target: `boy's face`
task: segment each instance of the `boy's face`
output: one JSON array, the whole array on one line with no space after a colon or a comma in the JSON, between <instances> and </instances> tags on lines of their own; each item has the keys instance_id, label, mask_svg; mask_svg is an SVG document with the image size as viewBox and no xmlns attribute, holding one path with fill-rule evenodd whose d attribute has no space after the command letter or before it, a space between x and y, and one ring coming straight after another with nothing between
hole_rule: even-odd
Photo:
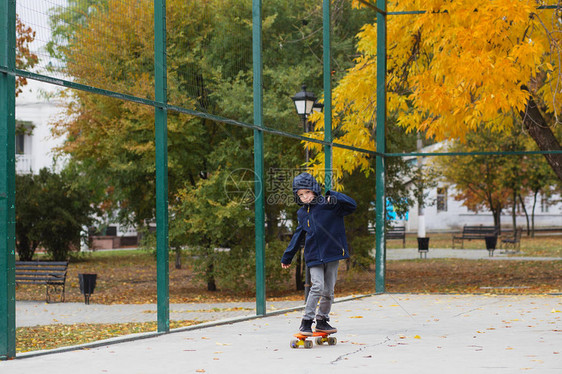
<instances>
[{"instance_id":1,"label":"boy's face","mask_svg":"<svg viewBox=\"0 0 562 374\"><path fill-rule=\"evenodd\" d=\"M308 189L301 189L297 191L297 194L303 204L308 204L312 202L315 197L315 195L313 191Z\"/></svg>"}]
</instances>

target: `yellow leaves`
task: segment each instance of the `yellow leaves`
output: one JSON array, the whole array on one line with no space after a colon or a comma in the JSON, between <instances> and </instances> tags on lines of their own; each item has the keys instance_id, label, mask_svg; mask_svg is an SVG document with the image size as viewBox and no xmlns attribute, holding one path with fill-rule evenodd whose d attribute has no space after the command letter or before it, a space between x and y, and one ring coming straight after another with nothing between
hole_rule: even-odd
<instances>
[{"instance_id":1,"label":"yellow leaves","mask_svg":"<svg viewBox=\"0 0 562 374\"><path fill-rule=\"evenodd\" d=\"M408 339L408 336L404 335L398 335L398 338L402 340ZM421 336L420 335L416 335L410 338L414 339L421 340Z\"/></svg>"},{"instance_id":2,"label":"yellow leaves","mask_svg":"<svg viewBox=\"0 0 562 374\"><path fill-rule=\"evenodd\" d=\"M549 36L554 43L555 34L545 35L546 19L550 19L548 11L537 11L535 2L526 0L471 1L409 0L390 3L388 11L426 10L424 14L395 16L388 23L388 111L396 114L399 124L409 131L422 130L437 140L452 138L464 138L467 132L486 126L496 130L504 130L512 126L512 114L523 110L529 94L521 89L521 85L527 85L542 70L554 77L560 73L556 58L549 59ZM339 116L335 118L335 125L354 138L364 134L357 130L373 120L376 106L376 27L374 23L365 26L359 34L358 49L361 55L334 91L334 108ZM560 101L555 89L539 90L552 112ZM349 166L340 165L343 170L351 170L362 165L363 156L341 154Z\"/></svg>"},{"instance_id":3,"label":"yellow leaves","mask_svg":"<svg viewBox=\"0 0 562 374\"><path fill-rule=\"evenodd\" d=\"M366 7L366 5L362 3L358 0L352 0L352 7L357 8L362 8Z\"/></svg>"}]
</instances>

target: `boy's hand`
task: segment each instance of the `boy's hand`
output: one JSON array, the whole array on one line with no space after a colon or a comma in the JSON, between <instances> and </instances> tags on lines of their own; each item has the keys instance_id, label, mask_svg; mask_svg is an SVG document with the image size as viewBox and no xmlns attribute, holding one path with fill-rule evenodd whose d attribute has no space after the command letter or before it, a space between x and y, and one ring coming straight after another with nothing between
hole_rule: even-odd
<instances>
[{"instance_id":1,"label":"boy's hand","mask_svg":"<svg viewBox=\"0 0 562 374\"><path fill-rule=\"evenodd\" d=\"M291 265L292 264L287 264L281 263L282 268L284 269L288 269Z\"/></svg>"}]
</instances>

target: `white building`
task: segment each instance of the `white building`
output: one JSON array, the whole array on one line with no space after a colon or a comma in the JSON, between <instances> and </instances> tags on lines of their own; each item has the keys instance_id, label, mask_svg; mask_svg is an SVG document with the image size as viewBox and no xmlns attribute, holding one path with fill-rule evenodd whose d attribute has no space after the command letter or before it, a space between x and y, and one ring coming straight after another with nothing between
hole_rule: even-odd
<instances>
[{"instance_id":1,"label":"white building","mask_svg":"<svg viewBox=\"0 0 562 374\"><path fill-rule=\"evenodd\" d=\"M437 187L430 190L427 200L430 205L424 208L425 227L428 232L449 231L460 231L464 225L477 225L494 226L492 211L483 211L475 212L462 205L462 201L458 201L454 197L456 193L455 186L441 180ZM549 198L538 195L534 215L535 229L558 227L562 227L562 200L560 196L553 196ZM416 232L420 223L417 204L409 210L408 219L403 221L407 232ZM502 211L501 220L502 229L512 229L512 208L508 206ZM523 209L519 206L516 215L516 224L518 228L527 229L527 220ZM446 143L440 143L422 149L423 153L444 152ZM529 196L524 199L529 219L531 221L533 198ZM411 159L416 162L415 158Z\"/></svg>"},{"instance_id":2,"label":"white building","mask_svg":"<svg viewBox=\"0 0 562 374\"><path fill-rule=\"evenodd\" d=\"M17 131L16 132L16 173L20 174L29 173L38 173L40 169L45 168L58 171L64 164L64 159L56 159L54 149L63 144L63 139L55 138L51 132L51 123L63 114L62 102L52 97L57 87L30 80L27 85L23 87L23 91L16 99L16 110L15 114Z\"/></svg>"},{"instance_id":3,"label":"white building","mask_svg":"<svg viewBox=\"0 0 562 374\"><path fill-rule=\"evenodd\" d=\"M62 88L28 79L28 84L22 88L23 92L16 98L16 156L16 174L38 174L42 168L47 168L55 172L62 170L67 162L67 157L56 153L56 148L63 144L63 138L53 136L52 132L53 124L65 114L64 103L53 94ZM124 227L106 217L99 218L107 234L100 237L94 237L92 244L94 248L115 248L124 245L136 244L137 232L129 227Z\"/></svg>"}]
</instances>

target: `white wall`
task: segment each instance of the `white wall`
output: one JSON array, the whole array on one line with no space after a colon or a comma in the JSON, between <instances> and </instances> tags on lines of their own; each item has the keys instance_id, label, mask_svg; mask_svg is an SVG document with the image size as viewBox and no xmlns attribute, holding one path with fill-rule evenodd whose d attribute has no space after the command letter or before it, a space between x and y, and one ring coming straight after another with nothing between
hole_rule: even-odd
<instances>
[{"instance_id":1,"label":"white wall","mask_svg":"<svg viewBox=\"0 0 562 374\"><path fill-rule=\"evenodd\" d=\"M52 138L50 125L62 112L61 102L51 97L61 88L51 85L28 79L28 84L22 88L23 92L16 97L16 121L30 121L35 127L31 136L25 136L24 143L24 155L16 155L16 173L37 173L43 167L53 168L54 148L62 144L63 139ZM35 40L29 45L30 51L38 56L39 61L33 71L45 75L45 67L51 64L58 65L55 61L50 58L44 47L51 38L49 19L50 10L55 7L68 5L66 0L51 0L47 1L29 0L18 0L16 4L16 10L25 26L30 27L35 33ZM61 168L64 161L57 161L57 172Z\"/></svg>"},{"instance_id":2,"label":"white wall","mask_svg":"<svg viewBox=\"0 0 562 374\"><path fill-rule=\"evenodd\" d=\"M30 136L26 135L24 142L24 154L16 156L16 171L19 173L37 173L42 167L53 168L54 164L53 158L55 155L54 149L63 143L63 139L54 137L51 132L51 123L62 115L63 109L60 101L54 99L45 97L45 93L53 94L58 88L54 86L40 83L36 81L28 80L28 85L23 87L23 91L16 99L16 120L30 122L35 126ZM60 170L64 163L64 159L57 160L56 170Z\"/></svg>"},{"instance_id":3,"label":"white wall","mask_svg":"<svg viewBox=\"0 0 562 374\"><path fill-rule=\"evenodd\" d=\"M458 201L453 198L455 192L454 187L448 187L447 211L437 211L436 204L425 208L425 222L427 231L455 231L462 230L463 225L485 225L490 226L494 225L493 214L489 211L482 211L477 213L470 211L462 205L462 201ZM560 196L556 196L551 199L558 202L556 205L550 206L547 213L542 213L540 209L540 201L538 201L535 210L535 228L545 227L562 226L562 204L560 201ZM409 219L406 225L407 231L413 232L417 231L418 219L417 206L414 206L409 213ZM512 228L511 206L502 211L501 224L502 228ZM521 209L516 216L516 223L517 227L526 228L527 222L523 211ZM531 219L532 199L528 197L525 202L530 221ZM432 189L429 194L428 201L435 201L437 194L437 189Z\"/></svg>"}]
</instances>

